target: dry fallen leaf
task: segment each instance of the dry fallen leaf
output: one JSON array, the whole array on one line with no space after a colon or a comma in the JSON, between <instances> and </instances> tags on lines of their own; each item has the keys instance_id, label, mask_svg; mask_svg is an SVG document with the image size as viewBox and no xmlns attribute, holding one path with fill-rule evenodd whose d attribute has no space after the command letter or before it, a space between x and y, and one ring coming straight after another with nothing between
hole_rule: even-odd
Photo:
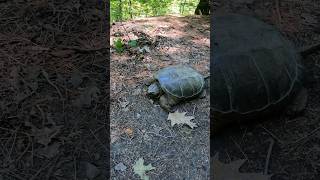
<instances>
[{"instance_id":1,"label":"dry fallen leaf","mask_svg":"<svg viewBox=\"0 0 320 180\"><path fill-rule=\"evenodd\" d=\"M154 166L153 168L151 164L150 164L146 166L145 167L143 158L139 158L138 162L137 160L136 162L134 166L133 165L133 169L136 175L137 174L138 174L142 180L149 180L149 176L148 176L145 174L147 170L148 171L155 169Z\"/></svg>"},{"instance_id":2,"label":"dry fallen leaf","mask_svg":"<svg viewBox=\"0 0 320 180\"><path fill-rule=\"evenodd\" d=\"M131 138L133 135L133 129L131 128L125 128L124 132Z\"/></svg>"},{"instance_id":3,"label":"dry fallen leaf","mask_svg":"<svg viewBox=\"0 0 320 180\"><path fill-rule=\"evenodd\" d=\"M195 118L192 116L186 116L186 112L181 112L183 113L178 112L178 109L177 111L173 113L169 113L168 118L168 120L171 120L171 124L172 128L175 124L185 124L192 128L197 127L196 123L191 122L192 118L193 119Z\"/></svg>"},{"instance_id":4,"label":"dry fallen leaf","mask_svg":"<svg viewBox=\"0 0 320 180\"><path fill-rule=\"evenodd\" d=\"M265 175L261 173L241 173L240 174L239 169L241 166L245 161L246 160L240 160L234 161L228 164L221 163L218 159L219 155L217 153L213 158L213 176L214 180L270 180L272 175Z\"/></svg>"}]
</instances>

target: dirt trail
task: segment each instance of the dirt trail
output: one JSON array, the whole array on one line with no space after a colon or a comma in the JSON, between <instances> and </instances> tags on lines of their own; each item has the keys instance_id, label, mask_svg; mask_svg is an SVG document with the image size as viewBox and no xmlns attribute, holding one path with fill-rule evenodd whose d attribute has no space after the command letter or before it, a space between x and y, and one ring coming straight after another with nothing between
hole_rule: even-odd
<instances>
[{"instance_id":1,"label":"dirt trail","mask_svg":"<svg viewBox=\"0 0 320 180\"><path fill-rule=\"evenodd\" d=\"M112 178L119 179L139 179L134 173L132 167L139 158L143 158L146 166L150 162L155 169L147 172L151 179L208 179L209 175L209 94L203 99L198 99L175 106L180 111L196 117L193 121L199 126L191 130L189 127L180 125L171 127L167 113L161 109L157 103L150 100L146 95L144 82L160 68L176 64L188 64L194 67L204 75L209 74L209 40L210 26L208 18L195 16L185 17L166 16L143 19L115 24L111 29L111 43L118 37L126 40L139 38L138 42L141 52L136 48L127 48L121 55L114 51L111 55L111 139L111 169ZM122 162L127 167L126 171L115 170L115 166Z\"/></svg>"}]
</instances>

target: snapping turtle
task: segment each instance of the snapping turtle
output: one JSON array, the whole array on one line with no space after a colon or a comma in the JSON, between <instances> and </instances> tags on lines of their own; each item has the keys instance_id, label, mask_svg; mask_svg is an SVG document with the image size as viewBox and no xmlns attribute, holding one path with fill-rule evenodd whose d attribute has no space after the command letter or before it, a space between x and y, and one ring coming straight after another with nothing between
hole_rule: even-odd
<instances>
[{"instance_id":1,"label":"snapping turtle","mask_svg":"<svg viewBox=\"0 0 320 180\"><path fill-rule=\"evenodd\" d=\"M175 105L184 100L191 99L196 97L203 93L204 86L205 82L203 76L198 72L189 66L185 65L177 65L173 66L169 66L159 70L158 72L154 74L153 82L148 88L148 95L152 97L160 97L159 103L162 108L167 111L171 111L171 107Z\"/></svg>"},{"instance_id":2,"label":"snapping turtle","mask_svg":"<svg viewBox=\"0 0 320 180\"><path fill-rule=\"evenodd\" d=\"M210 82L211 86L210 93L212 113L214 118L214 122L213 126L220 126L219 123L223 123L241 119L249 119L256 118L258 114L262 116L283 108L294 98L298 96L304 96L297 98L304 102L307 97L302 85L301 86L302 70L300 63L301 55L287 39L286 39L272 26L252 17L236 14L227 14L225 15L215 15L212 20L213 26L212 41L213 58L211 62L211 78ZM299 111L305 107L300 106Z\"/></svg>"}]
</instances>

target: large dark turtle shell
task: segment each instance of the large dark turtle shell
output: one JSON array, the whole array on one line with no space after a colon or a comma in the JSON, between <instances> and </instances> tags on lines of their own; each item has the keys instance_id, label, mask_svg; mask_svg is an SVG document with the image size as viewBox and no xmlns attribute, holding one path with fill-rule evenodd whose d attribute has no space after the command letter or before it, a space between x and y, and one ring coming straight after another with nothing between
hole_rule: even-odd
<instances>
[{"instance_id":1,"label":"large dark turtle shell","mask_svg":"<svg viewBox=\"0 0 320 180\"><path fill-rule=\"evenodd\" d=\"M204 79L202 75L192 68L188 66L184 65L176 65L174 66L169 66L159 70L155 75L155 79L158 80L159 83L162 89L165 93L170 95L178 99L185 99L194 97L198 95L202 92L204 85Z\"/></svg>"},{"instance_id":2,"label":"large dark turtle shell","mask_svg":"<svg viewBox=\"0 0 320 180\"><path fill-rule=\"evenodd\" d=\"M211 64L212 73L210 94L211 102L211 106L214 113L227 115L228 114L247 115L263 111L272 106L278 104L288 97L296 86L300 75L298 69L300 56L291 43L282 36L274 27L254 18L242 15L234 14L229 14L225 15L217 15L212 18L213 28L212 37L213 55L213 60Z\"/></svg>"}]
</instances>

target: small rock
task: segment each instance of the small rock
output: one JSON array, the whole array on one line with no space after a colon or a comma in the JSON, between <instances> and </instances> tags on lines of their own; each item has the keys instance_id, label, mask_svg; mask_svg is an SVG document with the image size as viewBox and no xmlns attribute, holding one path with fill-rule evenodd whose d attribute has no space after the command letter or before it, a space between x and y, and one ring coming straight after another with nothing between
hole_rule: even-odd
<instances>
[{"instance_id":1,"label":"small rock","mask_svg":"<svg viewBox=\"0 0 320 180\"><path fill-rule=\"evenodd\" d=\"M150 53L151 52L149 47L148 46L144 46L141 48L139 48L139 52L142 53Z\"/></svg>"},{"instance_id":2,"label":"small rock","mask_svg":"<svg viewBox=\"0 0 320 180\"><path fill-rule=\"evenodd\" d=\"M137 113L136 116L138 120L141 116L141 114Z\"/></svg>"},{"instance_id":3,"label":"small rock","mask_svg":"<svg viewBox=\"0 0 320 180\"><path fill-rule=\"evenodd\" d=\"M122 163L118 163L115 167L115 170L120 171L125 171L127 167Z\"/></svg>"}]
</instances>

